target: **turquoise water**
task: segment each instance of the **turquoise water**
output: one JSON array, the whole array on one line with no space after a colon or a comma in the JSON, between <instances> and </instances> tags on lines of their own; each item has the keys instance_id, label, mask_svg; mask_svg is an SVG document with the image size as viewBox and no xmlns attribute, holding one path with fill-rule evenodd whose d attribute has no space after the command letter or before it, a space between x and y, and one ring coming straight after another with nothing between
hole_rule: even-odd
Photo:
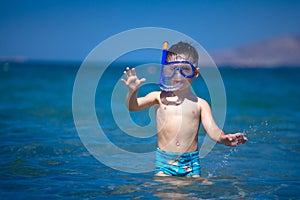
<instances>
[{"instance_id":1,"label":"turquoise water","mask_svg":"<svg viewBox=\"0 0 300 200\"><path fill-rule=\"evenodd\" d=\"M192 179L178 178L165 179L161 178L153 178L153 173L128 173L107 167L92 156L87 150L78 136L73 120L72 109L72 92L78 66L71 64L67 65L29 63L25 64L1 64L0 73L0 120L0 170L1 180L0 199L39 199L43 198L52 199L62 198L73 199L114 199L118 198L129 199L213 199L217 198L230 199L299 199L300 195L300 161L300 107L299 102L300 98L299 79L300 68L241 69L225 68L220 69L226 90L227 100L227 111L224 131L229 132L240 131L245 133L249 140L248 144L234 148L217 145L205 158L201 159L202 174L211 184ZM99 122L105 132L109 132L109 139L115 144L125 149L137 152L152 151L155 146L155 135L146 139L129 137L123 133L115 122L110 107L112 89L122 74L123 67L112 66L106 71L106 75L101 79L97 89L95 106ZM194 87L195 93L209 101L209 95L203 82L200 78L193 83L199 87ZM143 126L149 124L150 119L147 112L132 114L132 119ZM141 94L158 87L153 84L142 88ZM120 159L126 166L135 161L128 161ZM200 129L200 140L204 138L204 131Z\"/></svg>"}]
</instances>

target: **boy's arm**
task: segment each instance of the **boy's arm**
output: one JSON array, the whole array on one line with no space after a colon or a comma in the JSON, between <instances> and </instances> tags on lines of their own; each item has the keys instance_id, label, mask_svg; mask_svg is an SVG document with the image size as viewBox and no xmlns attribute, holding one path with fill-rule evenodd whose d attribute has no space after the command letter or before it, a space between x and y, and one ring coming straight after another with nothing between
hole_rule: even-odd
<instances>
[{"instance_id":1,"label":"boy's arm","mask_svg":"<svg viewBox=\"0 0 300 200\"><path fill-rule=\"evenodd\" d=\"M157 103L157 94L156 92L152 92L147 95L144 97L137 98L138 89L146 80L145 78L139 79L136 74L135 68L131 68L133 69L131 70L127 67L125 72L124 70L124 76L127 80L122 79L121 81L125 84L126 87L128 87L128 91L126 99L126 103L127 107L130 111L137 111L145 109Z\"/></svg>"},{"instance_id":2,"label":"boy's arm","mask_svg":"<svg viewBox=\"0 0 300 200\"><path fill-rule=\"evenodd\" d=\"M211 109L209 105L205 100L201 99L200 100L200 105L201 120L204 128L209 137L213 140L221 144L223 144L227 146L236 146L244 143L248 140L242 133L228 134L225 135L223 131L216 124L212 115Z\"/></svg>"}]
</instances>

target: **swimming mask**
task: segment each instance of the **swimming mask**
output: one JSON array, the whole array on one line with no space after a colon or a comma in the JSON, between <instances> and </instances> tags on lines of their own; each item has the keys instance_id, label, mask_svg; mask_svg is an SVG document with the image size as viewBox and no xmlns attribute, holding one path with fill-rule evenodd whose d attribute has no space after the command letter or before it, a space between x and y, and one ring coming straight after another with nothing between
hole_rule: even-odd
<instances>
[{"instance_id":1,"label":"swimming mask","mask_svg":"<svg viewBox=\"0 0 300 200\"><path fill-rule=\"evenodd\" d=\"M183 81L172 81L172 79L181 79L182 77L186 78L190 78L194 77L196 69L194 65L191 62L187 61L178 61L168 62L166 61L168 44L169 43L165 42L164 45L162 53L162 57L160 79L159 84L160 88L164 91L175 91L179 89L183 86Z\"/></svg>"}]
</instances>

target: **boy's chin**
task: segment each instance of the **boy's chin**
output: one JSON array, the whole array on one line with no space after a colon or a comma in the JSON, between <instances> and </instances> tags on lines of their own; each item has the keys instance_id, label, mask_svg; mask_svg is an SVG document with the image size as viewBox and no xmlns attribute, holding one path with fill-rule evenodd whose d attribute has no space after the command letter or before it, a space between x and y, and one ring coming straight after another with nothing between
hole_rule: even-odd
<instances>
[{"instance_id":1,"label":"boy's chin","mask_svg":"<svg viewBox=\"0 0 300 200\"><path fill-rule=\"evenodd\" d=\"M175 91L184 91L188 89L189 89L190 85L191 84L182 84L182 86Z\"/></svg>"},{"instance_id":2,"label":"boy's chin","mask_svg":"<svg viewBox=\"0 0 300 200\"><path fill-rule=\"evenodd\" d=\"M185 80L174 80L171 82L172 86L178 87L179 88L173 91L183 91L189 88L191 84L187 81Z\"/></svg>"}]
</instances>

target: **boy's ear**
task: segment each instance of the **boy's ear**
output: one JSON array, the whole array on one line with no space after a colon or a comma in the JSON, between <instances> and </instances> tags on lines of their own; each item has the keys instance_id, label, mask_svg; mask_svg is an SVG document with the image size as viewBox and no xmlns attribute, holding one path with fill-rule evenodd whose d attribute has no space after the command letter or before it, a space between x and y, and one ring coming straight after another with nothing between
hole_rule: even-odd
<instances>
[{"instance_id":1,"label":"boy's ear","mask_svg":"<svg viewBox=\"0 0 300 200\"><path fill-rule=\"evenodd\" d=\"M200 72L200 68L198 66L195 71L195 76L193 77L197 78L199 76Z\"/></svg>"}]
</instances>

